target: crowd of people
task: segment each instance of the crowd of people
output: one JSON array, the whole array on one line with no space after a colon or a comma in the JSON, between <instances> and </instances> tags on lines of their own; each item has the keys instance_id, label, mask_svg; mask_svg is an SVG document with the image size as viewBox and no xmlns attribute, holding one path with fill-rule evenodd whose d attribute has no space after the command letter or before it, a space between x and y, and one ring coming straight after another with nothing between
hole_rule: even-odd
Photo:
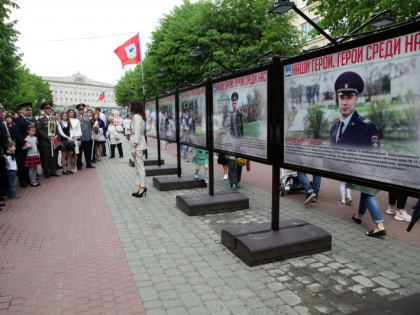
<instances>
[{"instance_id":1,"label":"crowd of people","mask_svg":"<svg viewBox=\"0 0 420 315\"><path fill-rule=\"evenodd\" d=\"M0 107L0 208L5 205L5 197L12 199L17 199L21 197L16 192L16 184L23 188L41 186L38 179L42 175L45 179L74 174L82 169L84 163L89 168L96 168L93 164L101 161L102 156L106 156L106 140L109 139L110 149L110 158L114 158L116 147L120 158L123 158L122 142L125 136L128 141L131 131L131 120L128 115L124 120L116 113L107 119L100 108L88 109L86 105L82 103L64 112L53 111L52 102L46 101L42 104L37 117L32 114L32 104L28 102L19 105L16 112ZM42 168L42 174L38 173Z\"/></svg>"}]
</instances>

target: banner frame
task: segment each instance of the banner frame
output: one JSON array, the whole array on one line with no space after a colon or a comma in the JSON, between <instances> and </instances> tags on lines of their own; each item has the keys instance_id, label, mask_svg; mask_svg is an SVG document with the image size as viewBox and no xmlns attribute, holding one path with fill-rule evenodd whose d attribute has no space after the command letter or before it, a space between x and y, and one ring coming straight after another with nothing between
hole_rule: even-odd
<instances>
[{"instance_id":1,"label":"banner frame","mask_svg":"<svg viewBox=\"0 0 420 315\"><path fill-rule=\"evenodd\" d=\"M270 119L273 107L277 105L273 102L273 92L271 86L274 84L273 79L273 67L272 62L271 62L249 68L237 71L230 74L220 76L211 80L210 80L212 95L213 97L213 84L220 82L229 80L248 75L260 72L267 71L267 153L266 158L262 158L240 153L214 148L214 135L212 137L214 152L228 154L243 158L252 161L264 164L271 165L272 161L273 150L271 145L270 145L273 139L272 132L271 124L273 119ZM214 134L214 125L213 124L211 129ZM210 105L213 109L213 99ZM214 123L213 117L212 119L212 124Z\"/></svg>"},{"instance_id":2,"label":"banner frame","mask_svg":"<svg viewBox=\"0 0 420 315\"><path fill-rule=\"evenodd\" d=\"M279 65L280 69L276 69L281 74L280 79L280 112L278 118L280 122L280 140L278 145L280 146L280 167L292 170L300 171L341 181L348 182L371 187L386 191L399 191L413 197L420 197L420 189L412 188L395 184L386 183L371 179L367 179L361 177L343 174L331 171L327 171L315 168L307 167L286 163L284 161L285 154L284 150L285 122L284 112L285 108L284 95L284 66L336 53L350 49L359 47L406 35L412 33L420 31L420 22L416 21L409 24L392 28L388 30L340 44L335 46L331 46L282 60Z\"/></svg>"}]
</instances>

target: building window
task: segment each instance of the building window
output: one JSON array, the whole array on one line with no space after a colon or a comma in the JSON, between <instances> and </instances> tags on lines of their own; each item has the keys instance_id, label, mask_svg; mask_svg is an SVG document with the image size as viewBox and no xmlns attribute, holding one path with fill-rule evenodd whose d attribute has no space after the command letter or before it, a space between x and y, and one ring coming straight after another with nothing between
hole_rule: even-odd
<instances>
[{"instance_id":1,"label":"building window","mask_svg":"<svg viewBox=\"0 0 420 315\"><path fill-rule=\"evenodd\" d=\"M318 33L315 35L311 34L311 32L314 28L308 23L306 22L302 24L301 25L302 39L306 42L316 38L319 37L319 33ZM319 24L320 18L318 17L314 19L313 18L313 22L317 24L318 22Z\"/></svg>"},{"instance_id":2,"label":"building window","mask_svg":"<svg viewBox=\"0 0 420 315\"><path fill-rule=\"evenodd\" d=\"M307 6L307 0L301 0L300 3L300 4L299 8L303 8L303 7Z\"/></svg>"}]
</instances>

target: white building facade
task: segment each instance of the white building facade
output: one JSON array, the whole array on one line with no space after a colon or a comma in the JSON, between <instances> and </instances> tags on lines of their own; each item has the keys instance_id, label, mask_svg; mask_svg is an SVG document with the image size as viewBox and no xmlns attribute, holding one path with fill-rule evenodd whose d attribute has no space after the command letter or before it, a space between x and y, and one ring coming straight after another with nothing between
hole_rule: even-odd
<instances>
[{"instance_id":1,"label":"white building facade","mask_svg":"<svg viewBox=\"0 0 420 315\"><path fill-rule=\"evenodd\" d=\"M121 108L115 104L114 86L110 84L92 80L81 74L77 73L67 77L60 77L42 76L42 81L49 83L53 98L53 103L55 107L64 109L71 108L80 103L83 103L92 108L100 107L105 114L109 115L114 109L118 109L122 115L126 114L127 110L126 108ZM104 100L98 100L98 99L103 91L104 95Z\"/></svg>"}]
</instances>

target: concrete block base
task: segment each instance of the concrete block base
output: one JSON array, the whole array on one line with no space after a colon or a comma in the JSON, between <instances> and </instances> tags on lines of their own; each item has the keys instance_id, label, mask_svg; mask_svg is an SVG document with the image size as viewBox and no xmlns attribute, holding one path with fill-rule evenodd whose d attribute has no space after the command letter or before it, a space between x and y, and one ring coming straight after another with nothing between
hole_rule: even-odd
<instances>
[{"instance_id":1,"label":"concrete block base","mask_svg":"<svg viewBox=\"0 0 420 315\"><path fill-rule=\"evenodd\" d=\"M177 174L177 166L175 165L162 165L160 166L156 165L153 165L149 166L145 166L146 176L152 176L169 175L173 175Z\"/></svg>"},{"instance_id":2,"label":"concrete block base","mask_svg":"<svg viewBox=\"0 0 420 315\"><path fill-rule=\"evenodd\" d=\"M195 179L193 175L188 176L183 176L179 177L175 176L165 177L153 177L153 186L157 188L160 191L166 191L186 189L203 188L208 186L203 179Z\"/></svg>"},{"instance_id":3,"label":"concrete block base","mask_svg":"<svg viewBox=\"0 0 420 315\"><path fill-rule=\"evenodd\" d=\"M237 192L218 192L211 196L207 192L190 195L182 195L176 197L176 204L178 208L184 211L187 215L192 216L235 211L240 210L249 209L249 198L241 193Z\"/></svg>"},{"instance_id":4,"label":"concrete block base","mask_svg":"<svg viewBox=\"0 0 420 315\"><path fill-rule=\"evenodd\" d=\"M283 220L280 224L280 228L277 232L271 229L271 224L267 223L263 224L250 224L223 229L221 233L221 242L231 251L249 266L254 266L277 261L331 250L332 239L331 235L321 228L299 219L292 219L288 220Z\"/></svg>"}]
</instances>

